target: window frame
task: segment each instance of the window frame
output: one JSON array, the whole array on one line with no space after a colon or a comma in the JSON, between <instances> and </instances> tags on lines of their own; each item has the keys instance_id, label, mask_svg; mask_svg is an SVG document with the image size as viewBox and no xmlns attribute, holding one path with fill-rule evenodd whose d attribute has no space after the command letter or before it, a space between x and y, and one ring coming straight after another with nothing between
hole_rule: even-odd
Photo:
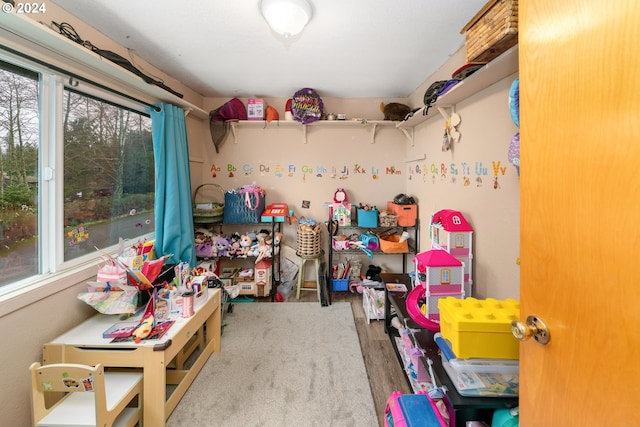
<instances>
[{"instance_id":1,"label":"window frame","mask_svg":"<svg viewBox=\"0 0 640 427\"><path fill-rule=\"evenodd\" d=\"M68 261L64 261L64 245L66 241L64 234L64 154L62 146L59 150L54 141L64 141L64 131L62 127L64 91L66 87L120 106L143 113L148 114L150 106L143 101L135 102L132 98L116 95L117 89L112 92L84 81L75 80L68 75L43 65L40 58L29 59L14 53L10 50L0 49L0 59L39 74L38 88L39 128L40 136L38 175L39 180L38 203L38 220L39 242L38 253L40 273L4 286L0 288L0 317L66 289L73 287L95 276L100 253L84 255ZM155 231L134 237L132 239L155 239ZM114 255L117 250L117 244L100 250ZM74 64L70 64L69 74L74 75Z\"/></svg>"}]
</instances>

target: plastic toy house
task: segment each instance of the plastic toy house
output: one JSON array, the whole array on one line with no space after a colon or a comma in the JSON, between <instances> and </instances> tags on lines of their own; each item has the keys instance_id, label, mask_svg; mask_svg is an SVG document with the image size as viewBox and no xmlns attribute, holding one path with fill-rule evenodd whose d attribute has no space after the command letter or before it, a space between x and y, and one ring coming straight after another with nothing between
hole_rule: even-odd
<instances>
[{"instance_id":1,"label":"plastic toy house","mask_svg":"<svg viewBox=\"0 0 640 427\"><path fill-rule=\"evenodd\" d=\"M255 266L255 276L257 295L258 296L262 297L270 295L271 289L271 260L262 259Z\"/></svg>"},{"instance_id":2,"label":"plastic toy house","mask_svg":"<svg viewBox=\"0 0 640 427\"><path fill-rule=\"evenodd\" d=\"M333 215L333 220L338 221L338 226L351 226L351 203L335 203L332 205Z\"/></svg>"},{"instance_id":3,"label":"plastic toy house","mask_svg":"<svg viewBox=\"0 0 640 427\"><path fill-rule=\"evenodd\" d=\"M439 322L440 316L438 308L438 299L447 297L464 298L465 294L463 283L464 279L464 268L463 263L456 258L445 251L440 249L433 249L428 251L419 253L414 257L414 263L416 267L416 286L424 286L426 299L425 306L425 314L428 319L435 322Z\"/></svg>"},{"instance_id":4,"label":"plastic toy house","mask_svg":"<svg viewBox=\"0 0 640 427\"><path fill-rule=\"evenodd\" d=\"M433 249L441 249L447 252L462 262L464 266L464 285L465 295L469 298L472 294L472 261L473 257L472 242L473 229L461 213L454 210L445 209L437 212L431 217L430 234Z\"/></svg>"}]
</instances>

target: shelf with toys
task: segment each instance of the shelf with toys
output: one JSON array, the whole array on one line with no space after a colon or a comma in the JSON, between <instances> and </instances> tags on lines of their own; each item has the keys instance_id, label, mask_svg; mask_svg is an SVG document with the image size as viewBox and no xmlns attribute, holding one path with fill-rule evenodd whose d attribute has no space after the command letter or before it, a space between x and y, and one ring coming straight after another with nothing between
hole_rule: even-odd
<instances>
[{"instance_id":1,"label":"shelf with toys","mask_svg":"<svg viewBox=\"0 0 640 427\"><path fill-rule=\"evenodd\" d=\"M465 78L439 97L430 107L424 106L407 119L397 123L396 127L402 131L411 143L413 140L413 128L422 123L435 117L439 117L438 111L442 114L441 109L451 107L514 73L518 72L518 46L516 45Z\"/></svg>"},{"instance_id":2,"label":"shelf with toys","mask_svg":"<svg viewBox=\"0 0 640 427\"><path fill-rule=\"evenodd\" d=\"M196 224L195 234L197 258L201 260L209 260L215 264L213 270L226 285L237 285L239 289L239 295L249 295L259 297L270 297L274 299L279 277L279 248L284 236L281 231L282 222L272 222L268 223L254 223L234 224L224 223Z\"/></svg>"},{"instance_id":3,"label":"shelf with toys","mask_svg":"<svg viewBox=\"0 0 640 427\"><path fill-rule=\"evenodd\" d=\"M365 276L367 280L360 280L362 263L359 257L364 254L371 260L378 256L394 255L402 258L402 273L406 273L408 255L416 253L419 246L419 226L417 212L417 205L413 203L401 205L392 201L387 202L386 210L380 211L375 207L365 204L353 205L349 203L343 189L339 188L334 196L334 203L329 205L329 217L327 227L330 238L328 245L328 264L332 269L330 292L351 290L365 286L374 286L376 274L369 274L370 267ZM348 261L338 264L334 259L345 255Z\"/></svg>"}]
</instances>

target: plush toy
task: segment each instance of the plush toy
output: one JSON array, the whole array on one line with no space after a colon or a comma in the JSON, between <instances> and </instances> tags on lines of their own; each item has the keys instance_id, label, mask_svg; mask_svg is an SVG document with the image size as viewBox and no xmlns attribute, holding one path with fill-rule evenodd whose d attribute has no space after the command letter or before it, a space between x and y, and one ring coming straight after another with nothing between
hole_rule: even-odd
<instances>
[{"instance_id":1,"label":"plush toy","mask_svg":"<svg viewBox=\"0 0 640 427\"><path fill-rule=\"evenodd\" d=\"M228 256L228 250L230 246L231 242L230 239L224 236L220 236L216 242L217 254L220 257Z\"/></svg>"},{"instance_id":2,"label":"plush toy","mask_svg":"<svg viewBox=\"0 0 640 427\"><path fill-rule=\"evenodd\" d=\"M383 282L380 274L382 272L382 268L378 266L374 265L369 265L368 270L367 270L365 275L366 279L379 282Z\"/></svg>"},{"instance_id":3,"label":"plush toy","mask_svg":"<svg viewBox=\"0 0 640 427\"><path fill-rule=\"evenodd\" d=\"M240 244L241 237L239 233L236 232L231 235L230 242L230 244L227 250L227 255L232 258L238 257L243 254L242 253L241 242Z\"/></svg>"},{"instance_id":4,"label":"plush toy","mask_svg":"<svg viewBox=\"0 0 640 427\"><path fill-rule=\"evenodd\" d=\"M239 240L240 248L240 252L239 257L246 258L248 255L248 253L253 242L251 238L248 234L244 234L240 236L240 242Z\"/></svg>"},{"instance_id":5,"label":"plush toy","mask_svg":"<svg viewBox=\"0 0 640 427\"><path fill-rule=\"evenodd\" d=\"M154 315L149 315L142 321L134 331L132 335L135 339L135 343L140 343L140 341L148 336L153 328L154 324Z\"/></svg>"},{"instance_id":6,"label":"plush toy","mask_svg":"<svg viewBox=\"0 0 640 427\"><path fill-rule=\"evenodd\" d=\"M276 255L278 254L280 249L280 245L284 243L284 234L280 232L275 232L273 240L274 246L273 251L274 249L274 254L272 255Z\"/></svg>"},{"instance_id":7,"label":"plush toy","mask_svg":"<svg viewBox=\"0 0 640 427\"><path fill-rule=\"evenodd\" d=\"M272 236L267 236L260 241L258 248L258 255L255 262L257 264L263 259L267 259L272 257L272 252L271 248L272 240Z\"/></svg>"}]
</instances>

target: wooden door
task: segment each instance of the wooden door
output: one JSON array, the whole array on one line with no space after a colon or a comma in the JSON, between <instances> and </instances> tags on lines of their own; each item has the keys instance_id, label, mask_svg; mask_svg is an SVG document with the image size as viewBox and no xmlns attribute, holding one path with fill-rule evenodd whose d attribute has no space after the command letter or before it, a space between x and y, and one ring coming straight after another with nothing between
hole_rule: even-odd
<instances>
[{"instance_id":1,"label":"wooden door","mask_svg":"<svg viewBox=\"0 0 640 427\"><path fill-rule=\"evenodd\" d=\"M589 426L640 425L638 405L640 386L640 270L640 1L582 0L525 0L520 2L519 23L521 146L521 320L534 313L548 324L552 341L545 347L531 340L521 343L520 426Z\"/></svg>"}]
</instances>

